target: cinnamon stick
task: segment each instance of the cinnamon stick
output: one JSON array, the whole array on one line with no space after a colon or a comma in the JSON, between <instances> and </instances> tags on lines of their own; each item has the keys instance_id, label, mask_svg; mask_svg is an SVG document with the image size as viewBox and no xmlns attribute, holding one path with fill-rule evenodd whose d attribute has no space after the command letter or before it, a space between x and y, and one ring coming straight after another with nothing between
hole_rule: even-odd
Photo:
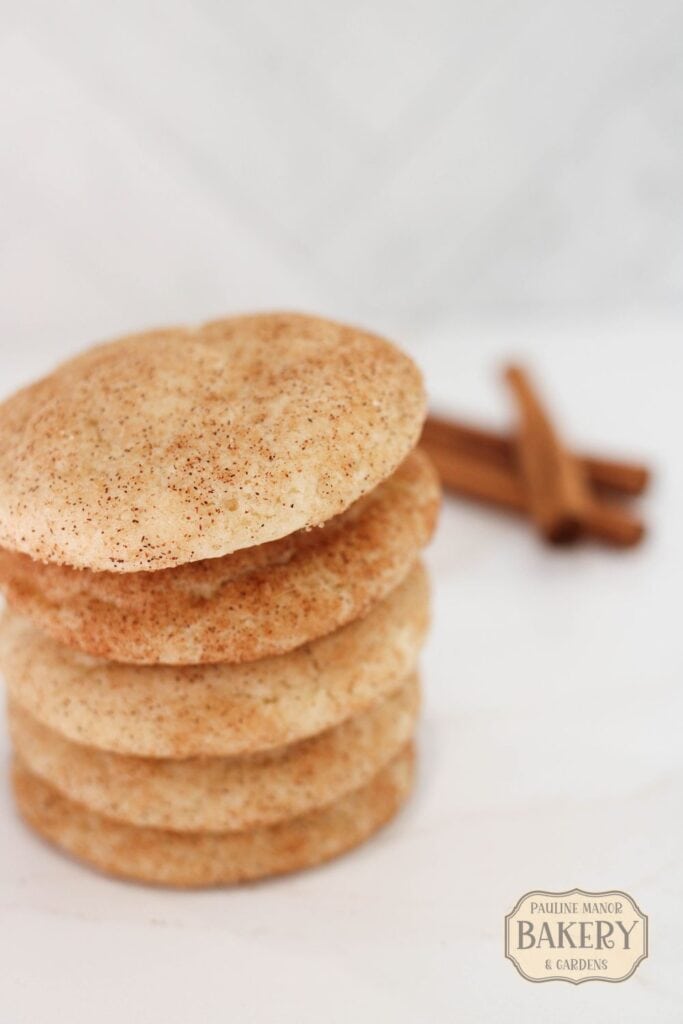
<instances>
[{"instance_id":1,"label":"cinnamon stick","mask_svg":"<svg viewBox=\"0 0 683 1024\"><path fill-rule=\"evenodd\" d=\"M516 466L515 438L501 433L457 420L447 419L431 414L424 425L422 443L427 447L439 445L473 459L487 461L496 465L511 468ZM649 483L649 470L641 463L613 460L590 454L584 454L577 457L591 484L600 489L626 495L640 495Z\"/></svg>"},{"instance_id":2,"label":"cinnamon stick","mask_svg":"<svg viewBox=\"0 0 683 1024\"><path fill-rule=\"evenodd\" d=\"M421 444L434 464L444 486L467 497L513 511L524 512L528 507L524 487L518 475L509 467L472 457L442 445L427 443L423 440Z\"/></svg>"},{"instance_id":3,"label":"cinnamon stick","mask_svg":"<svg viewBox=\"0 0 683 1024\"><path fill-rule=\"evenodd\" d=\"M642 521L617 505L591 499L584 515L583 525L586 532L615 546L628 547L636 545L643 538L645 531Z\"/></svg>"},{"instance_id":4,"label":"cinnamon stick","mask_svg":"<svg viewBox=\"0 0 683 1024\"><path fill-rule=\"evenodd\" d=\"M472 500L479 501L502 510L525 514L530 510L524 484L518 472L511 466L499 464L435 442L423 436L421 444L433 461L445 487ZM587 531L616 546L623 547L633 546L642 538L644 531L641 521L616 505L605 502L590 501L585 513Z\"/></svg>"},{"instance_id":5,"label":"cinnamon stick","mask_svg":"<svg viewBox=\"0 0 683 1024\"><path fill-rule=\"evenodd\" d=\"M529 377L521 367L510 365L505 372L505 378L513 393L518 408L519 426L517 437L517 450L520 470L526 489L530 512L541 534L551 542L565 542L578 536L591 500L587 479L581 466L560 439Z\"/></svg>"}]
</instances>

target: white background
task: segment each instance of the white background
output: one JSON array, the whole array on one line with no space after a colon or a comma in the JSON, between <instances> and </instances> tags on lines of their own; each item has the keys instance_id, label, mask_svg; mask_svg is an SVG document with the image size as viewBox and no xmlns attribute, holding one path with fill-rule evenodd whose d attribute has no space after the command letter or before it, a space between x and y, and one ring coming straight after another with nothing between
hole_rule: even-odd
<instances>
[{"instance_id":1,"label":"white background","mask_svg":"<svg viewBox=\"0 0 683 1024\"><path fill-rule=\"evenodd\" d=\"M399 821L357 853L307 875L232 891L170 894L101 879L47 849L20 828L4 786L0 811L0 1023L71 1022L424 1022L680 1022L682 1013L683 773L679 573L683 555L680 386L683 368L682 7L674 2L571 3L527 0L406 3L210 2L124 3L27 3L7 8L0 48L1 207L0 258L0 388L8 392L92 340L140 327L256 308L296 307L356 321L393 335L420 360L437 406L503 423L510 410L497 375L501 359L520 353L534 366L573 440L646 456L657 466L656 486L643 504L652 535L638 551L621 555L591 546L549 553L521 523L450 500L429 558L435 582L434 629L423 661L426 696L418 793ZM568 888L628 890L650 917L651 957L625 985L529 985L503 957L503 917L530 888Z\"/></svg>"}]
</instances>

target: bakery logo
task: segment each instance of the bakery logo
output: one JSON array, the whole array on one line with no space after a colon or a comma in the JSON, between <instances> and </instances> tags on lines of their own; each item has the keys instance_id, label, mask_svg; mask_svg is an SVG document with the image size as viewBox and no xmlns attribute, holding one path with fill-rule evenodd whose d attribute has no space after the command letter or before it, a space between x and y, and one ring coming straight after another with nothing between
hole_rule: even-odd
<instances>
[{"instance_id":1,"label":"bakery logo","mask_svg":"<svg viewBox=\"0 0 683 1024\"><path fill-rule=\"evenodd\" d=\"M620 891L594 893L574 888L566 892L533 891L524 895L505 919L505 953L526 980L535 982L564 981L574 984L596 980L615 982L626 981L648 954L648 919L629 895Z\"/></svg>"}]
</instances>

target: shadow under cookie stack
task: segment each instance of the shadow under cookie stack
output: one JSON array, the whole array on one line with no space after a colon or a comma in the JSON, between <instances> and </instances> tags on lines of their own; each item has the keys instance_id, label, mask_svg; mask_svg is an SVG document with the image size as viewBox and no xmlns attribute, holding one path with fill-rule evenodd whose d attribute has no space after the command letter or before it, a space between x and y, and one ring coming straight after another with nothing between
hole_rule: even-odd
<instances>
[{"instance_id":1,"label":"shadow under cookie stack","mask_svg":"<svg viewBox=\"0 0 683 1024\"><path fill-rule=\"evenodd\" d=\"M426 410L421 378L412 362L387 341L352 328L305 316L272 314L217 321L196 329L162 329L94 347L0 405L0 580L8 605L0 631L0 660L9 693L9 721L14 750L13 785L20 814L44 838L108 874L181 887L227 884L312 866L357 845L390 819L409 794L413 770L412 738L420 699L416 665L428 618L427 583L418 555L433 531L439 504L438 479L417 443Z\"/></svg>"}]
</instances>

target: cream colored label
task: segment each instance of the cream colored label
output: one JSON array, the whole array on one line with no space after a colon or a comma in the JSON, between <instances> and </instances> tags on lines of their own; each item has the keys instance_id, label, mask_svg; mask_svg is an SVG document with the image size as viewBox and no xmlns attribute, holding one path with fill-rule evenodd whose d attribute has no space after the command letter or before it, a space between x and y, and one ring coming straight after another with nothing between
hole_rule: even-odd
<instances>
[{"instance_id":1,"label":"cream colored label","mask_svg":"<svg viewBox=\"0 0 683 1024\"><path fill-rule=\"evenodd\" d=\"M621 891L589 892L579 889L563 892L533 891L524 895L505 919L505 953L526 980L535 982L550 981L565 981L575 984L595 980L621 982L630 977L648 954L648 919L629 895Z\"/></svg>"}]
</instances>

